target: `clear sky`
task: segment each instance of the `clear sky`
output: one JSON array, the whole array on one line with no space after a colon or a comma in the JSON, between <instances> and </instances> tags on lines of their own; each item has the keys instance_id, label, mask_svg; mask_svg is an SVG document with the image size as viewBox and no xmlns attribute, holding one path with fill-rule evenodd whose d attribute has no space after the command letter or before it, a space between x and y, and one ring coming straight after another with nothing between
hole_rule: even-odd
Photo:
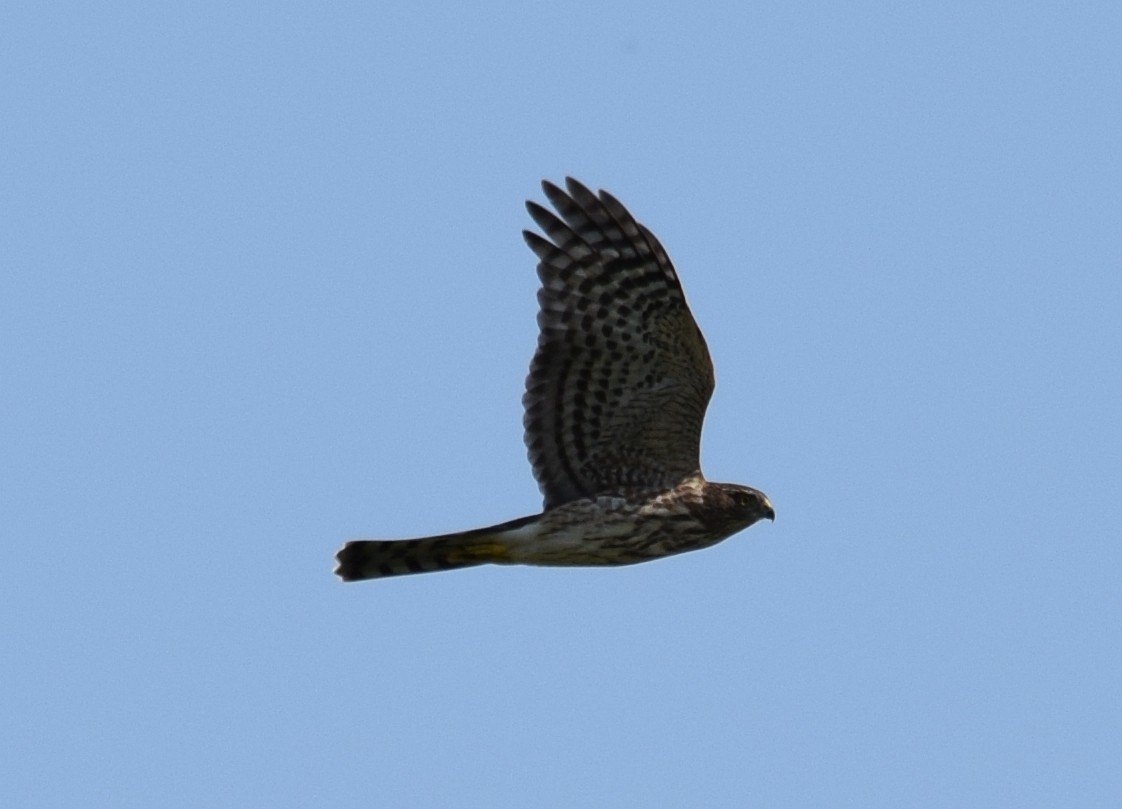
<instances>
[{"instance_id":1,"label":"clear sky","mask_svg":"<svg viewBox=\"0 0 1122 809\"><path fill-rule=\"evenodd\" d=\"M15 807L1033 807L1122 805L1122 12L1119 3L412 3L13 3L0 12L0 416L0 805ZM766 490L779 516L709 550L625 569L488 568L344 585L331 576L333 552L349 537L397 538L466 529L538 512L541 502L522 447L520 395L536 335L534 259L519 236L541 179L571 175L615 193L670 249L719 376L702 443L706 475Z\"/></svg>"}]
</instances>

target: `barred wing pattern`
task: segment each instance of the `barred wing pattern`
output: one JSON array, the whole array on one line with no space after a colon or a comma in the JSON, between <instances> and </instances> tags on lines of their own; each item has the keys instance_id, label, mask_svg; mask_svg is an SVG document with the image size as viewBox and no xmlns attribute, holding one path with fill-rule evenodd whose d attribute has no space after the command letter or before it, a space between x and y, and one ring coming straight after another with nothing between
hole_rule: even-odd
<instances>
[{"instance_id":1,"label":"barred wing pattern","mask_svg":"<svg viewBox=\"0 0 1122 809\"><path fill-rule=\"evenodd\" d=\"M699 442L705 411L714 387L713 367L704 339L689 310L673 265L660 242L606 191L595 194L570 177L565 190L543 181L543 191L560 216L531 201L526 204L532 218L549 239L525 230L525 239L539 259L539 339L523 398L525 435L529 456L547 510L581 497L630 489L655 490L669 488L699 470Z\"/></svg>"}]
</instances>

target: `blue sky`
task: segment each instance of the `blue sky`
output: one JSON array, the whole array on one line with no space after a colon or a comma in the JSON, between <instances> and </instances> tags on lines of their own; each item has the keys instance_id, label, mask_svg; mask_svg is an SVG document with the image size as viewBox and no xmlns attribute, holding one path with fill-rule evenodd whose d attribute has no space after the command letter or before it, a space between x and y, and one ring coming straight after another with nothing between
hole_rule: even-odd
<instances>
[{"instance_id":1,"label":"blue sky","mask_svg":"<svg viewBox=\"0 0 1122 809\"><path fill-rule=\"evenodd\" d=\"M13 4L0 13L0 257L0 532L1 536L0 804L24 807L549 807L1106 806L1122 802L1122 615L1119 487L1122 483L1122 13L1115 3L592 4L561 4ZM332 555L345 538L413 536L471 528L536 512L541 504L522 447L520 395L536 332L534 259L519 235L540 180L569 174L615 193L669 247L716 363L718 382L702 442L705 473L766 490L779 517L706 551L619 570L480 569L343 586L331 576Z\"/></svg>"}]
</instances>

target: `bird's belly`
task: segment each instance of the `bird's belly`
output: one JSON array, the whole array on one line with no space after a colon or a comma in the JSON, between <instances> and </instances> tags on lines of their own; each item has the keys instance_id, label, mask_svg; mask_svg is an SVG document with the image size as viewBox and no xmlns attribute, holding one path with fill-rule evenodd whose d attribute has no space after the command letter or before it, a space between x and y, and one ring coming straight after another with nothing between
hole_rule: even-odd
<instances>
[{"instance_id":1,"label":"bird's belly","mask_svg":"<svg viewBox=\"0 0 1122 809\"><path fill-rule=\"evenodd\" d=\"M532 530L521 529L510 549L509 560L513 563L552 566L611 566L632 564L704 546L690 537L694 532L681 515L669 513L661 509L652 512L649 503L638 503L617 497L601 497L575 501L546 512Z\"/></svg>"}]
</instances>

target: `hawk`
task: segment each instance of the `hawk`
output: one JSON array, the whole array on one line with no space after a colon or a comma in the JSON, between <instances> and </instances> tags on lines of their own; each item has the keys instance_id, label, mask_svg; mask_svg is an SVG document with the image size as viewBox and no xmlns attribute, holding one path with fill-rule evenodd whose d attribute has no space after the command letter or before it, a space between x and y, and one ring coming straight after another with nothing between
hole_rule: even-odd
<instances>
[{"instance_id":1,"label":"hawk","mask_svg":"<svg viewBox=\"0 0 1122 809\"><path fill-rule=\"evenodd\" d=\"M689 310L676 271L659 240L607 191L596 193L569 177L563 189L545 180L541 187L556 213L530 200L527 211L545 236L524 230L524 238L539 260L539 337L523 396L525 439L531 464L544 499L543 513L484 528L427 538L390 541L362 540L348 542L337 554L337 576L349 581L468 567L487 563L556 566L607 566L632 564L711 546L765 518L774 520L774 507L762 492L746 486L706 481L700 470L699 447L704 414L714 387L713 367L704 339Z\"/></svg>"}]
</instances>

